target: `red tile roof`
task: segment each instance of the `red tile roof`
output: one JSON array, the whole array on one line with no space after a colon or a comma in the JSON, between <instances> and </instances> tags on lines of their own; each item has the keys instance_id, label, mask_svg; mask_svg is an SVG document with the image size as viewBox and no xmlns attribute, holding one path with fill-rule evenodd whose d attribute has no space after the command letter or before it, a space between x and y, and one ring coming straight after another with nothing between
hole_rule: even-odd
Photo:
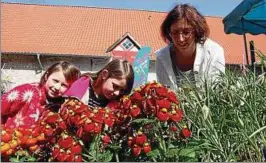
<instances>
[{"instance_id":1,"label":"red tile roof","mask_svg":"<svg viewBox=\"0 0 266 163\"><path fill-rule=\"evenodd\" d=\"M144 46L146 45L151 46L153 52L166 45L160 37L160 25L166 13L160 12L135 10L113 9L103 8L85 7L51 6L1 3L1 16L2 20L1 25L1 51L9 53L17 52L18 53L34 53L55 54L91 55L96 56L108 55L105 52L115 41L123 36L127 31L139 43ZM208 23L210 27L211 33L210 38L218 42L224 47L226 55L226 63L238 64L242 63L242 55L244 51L243 35L233 35L235 34L226 35L223 30L222 18L216 17L206 17ZM265 35L259 35L255 36L247 35L247 40L255 40L255 46L266 54L266 39ZM153 60L155 58L153 53Z\"/></svg>"}]
</instances>

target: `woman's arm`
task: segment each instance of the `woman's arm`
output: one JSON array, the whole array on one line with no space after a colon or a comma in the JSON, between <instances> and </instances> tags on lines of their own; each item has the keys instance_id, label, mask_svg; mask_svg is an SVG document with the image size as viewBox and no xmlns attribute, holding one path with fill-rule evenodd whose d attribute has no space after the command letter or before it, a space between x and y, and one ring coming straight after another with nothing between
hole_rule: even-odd
<instances>
[{"instance_id":1,"label":"woman's arm","mask_svg":"<svg viewBox=\"0 0 266 163\"><path fill-rule=\"evenodd\" d=\"M165 69L164 68L164 67L160 60L157 58L156 61L156 72L157 82L158 82L164 85L171 86L170 80L168 75ZM171 66L170 64L169 66Z\"/></svg>"},{"instance_id":2,"label":"woman's arm","mask_svg":"<svg viewBox=\"0 0 266 163\"><path fill-rule=\"evenodd\" d=\"M217 48L212 50L212 52L211 56L213 56L211 64L211 68L209 72L209 75L213 81L219 78L219 77L221 73L225 73L225 62L224 49L221 47L217 47Z\"/></svg>"}]
</instances>

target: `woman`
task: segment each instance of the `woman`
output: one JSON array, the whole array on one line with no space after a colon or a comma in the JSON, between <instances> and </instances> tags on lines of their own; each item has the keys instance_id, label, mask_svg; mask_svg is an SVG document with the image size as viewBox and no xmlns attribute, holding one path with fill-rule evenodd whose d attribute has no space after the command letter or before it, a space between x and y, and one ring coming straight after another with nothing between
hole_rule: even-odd
<instances>
[{"instance_id":1,"label":"woman","mask_svg":"<svg viewBox=\"0 0 266 163\"><path fill-rule=\"evenodd\" d=\"M195 8L187 4L175 6L168 14L164 20L161 26L161 34L164 41L169 44L156 52L157 57L156 62L156 70L157 78L158 82L168 86L172 89L176 89L187 79L191 81L196 83L196 85L200 84L200 81L204 81L206 79L213 80L217 77L219 73L225 71L225 67L224 50L219 44L208 38L209 34L209 28L205 19Z\"/></svg>"}]
</instances>

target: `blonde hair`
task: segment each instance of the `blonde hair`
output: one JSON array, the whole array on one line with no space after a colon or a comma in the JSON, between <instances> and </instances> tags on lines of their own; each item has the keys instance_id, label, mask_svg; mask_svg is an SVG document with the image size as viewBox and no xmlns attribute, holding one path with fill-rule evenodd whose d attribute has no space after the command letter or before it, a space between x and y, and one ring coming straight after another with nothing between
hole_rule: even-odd
<instances>
[{"instance_id":1,"label":"blonde hair","mask_svg":"<svg viewBox=\"0 0 266 163\"><path fill-rule=\"evenodd\" d=\"M127 83L127 87L125 91L124 90L124 94L129 94L131 91L133 86L134 80L134 72L132 66L127 60L123 60L115 59L108 63L106 66L96 73L86 73L81 76L90 76L94 81L95 79L94 85L95 87L99 87L102 86L103 82L101 78L100 79L101 73L105 70L109 71L108 72L108 78L125 79L126 79Z\"/></svg>"}]
</instances>

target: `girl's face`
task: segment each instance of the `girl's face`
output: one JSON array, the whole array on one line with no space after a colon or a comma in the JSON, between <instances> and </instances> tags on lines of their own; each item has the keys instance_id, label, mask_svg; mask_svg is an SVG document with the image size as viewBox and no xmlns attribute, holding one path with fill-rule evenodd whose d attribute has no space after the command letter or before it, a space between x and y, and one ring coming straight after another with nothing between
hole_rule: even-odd
<instances>
[{"instance_id":1,"label":"girl's face","mask_svg":"<svg viewBox=\"0 0 266 163\"><path fill-rule=\"evenodd\" d=\"M62 71L58 71L53 73L47 78L46 84L45 82L45 87L46 93L49 98L53 98L55 97L62 96L66 91L69 87L70 85L66 80L64 75Z\"/></svg>"},{"instance_id":2,"label":"girl's face","mask_svg":"<svg viewBox=\"0 0 266 163\"><path fill-rule=\"evenodd\" d=\"M179 20L171 25L170 30L170 35L173 41L175 48L176 48L180 51L184 51L189 50L193 48L194 48L195 44L195 40L194 31L192 27L183 20Z\"/></svg>"},{"instance_id":3,"label":"girl's face","mask_svg":"<svg viewBox=\"0 0 266 163\"><path fill-rule=\"evenodd\" d=\"M126 89L127 83L126 79L125 78L119 79L114 78L110 77L111 78L108 78L103 82L102 87L102 91L101 89L102 94L105 98L109 100L113 100L122 95L124 95L124 90Z\"/></svg>"}]
</instances>

